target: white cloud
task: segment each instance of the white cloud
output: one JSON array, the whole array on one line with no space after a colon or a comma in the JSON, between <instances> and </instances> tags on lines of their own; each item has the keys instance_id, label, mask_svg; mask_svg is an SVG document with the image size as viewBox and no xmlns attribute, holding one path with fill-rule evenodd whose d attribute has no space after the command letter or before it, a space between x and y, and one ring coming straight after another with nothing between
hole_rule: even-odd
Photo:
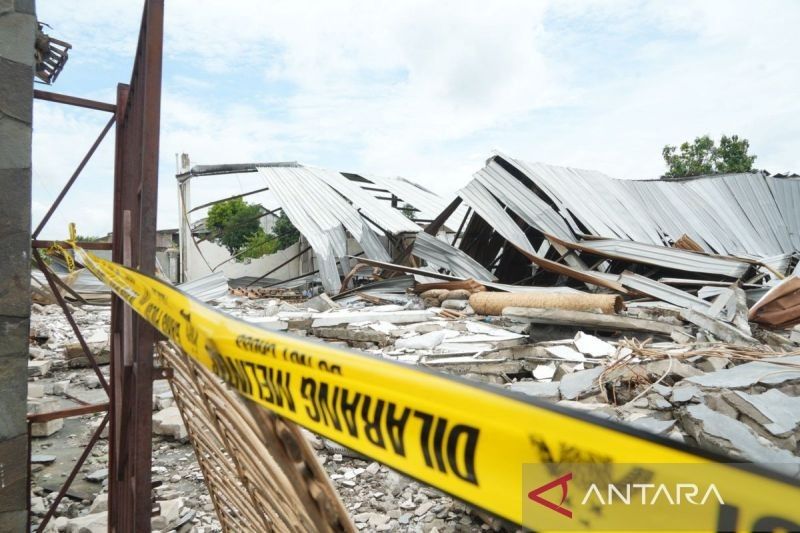
<instances>
[{"instance_id":1,"label":"white cloud","mask_svg":"<svg viewBox=\"0 0 800 533\"><path fill-rule=\"evenodd\" d=\"M800 20L800 4L788 2L690 2L358 2L306 2L241 0L224 5L209 1L172 0L166 3L165 82L162 111L160 227L175 226L174 153L186 150L197 163L267 160L293 160L353 171L409 176L442 193L454 192L495 148L525 159L592 168L620 177L656 177L662 170L661 147L705 134L737 133L750 139L758 164L774 171L800 168L796 147L800 125L800 105L794 95L800 79L800 59L793 34ZM132 2L93 1L44 3L38 8L76 46L67 69L131 57L141 9ZM52 174L60 153L86 149L91 128L63 116L58 124L82 134L65 146L49 144L48 155L38 149L35 164L42 179ZM216 181L212 189L223 191L227 185ZM97 170L88 178L101 180Z\"/></svg>"}]
</instances>

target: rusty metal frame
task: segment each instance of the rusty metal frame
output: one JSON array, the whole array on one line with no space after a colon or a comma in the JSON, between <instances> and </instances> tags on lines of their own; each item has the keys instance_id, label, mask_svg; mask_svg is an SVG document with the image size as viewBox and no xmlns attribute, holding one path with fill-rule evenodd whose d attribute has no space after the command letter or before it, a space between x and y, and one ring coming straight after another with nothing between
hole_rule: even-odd
<instances>
[{"instance_id":1,"label":"rusty metal frame","mask_svg":"<svg viewBox=\"0 0 800 533\"><path fill-rule=\"evenodd\" d=\"M142 18L136 55L129 85L119 84L117 90L114 208L112 260L151 275L155 272L157 198L164 0L146 0ZM119 532L150 531L152 508L151 465L152 459L152 404L153 356L156 331L116 297L112 297L111 332L111 384L109 480L109 530Z\"/></svg>"},{"instance_id":2,"label":"rusty metal frame","mask_svg":"<svg viewBox=\"0 0 800 533\"><path fill-rule=\"evenodd\" d=\"M112 354L109 384L100 370L58 286L76 296L45 263L41 250L57 245L66 247L66 243L37 240L39 235L109 131L116 124L114 183L113 243L84 243L86 249L111 249L113 260L152 275L155 269L158 162L164 0L145 0L136 55L129 85L118 84L116 104L112 104L51 92L34 90L34 98L46 101L112 113L110 118L32 234L32 256L43 273L94 371L109 396L109 403L84 405L55 412L29 416L28 424L28 482L30 490L31 423L107 411L38 527L37 531L43 531L107 424L109 425L109 530L119 532L149 532L152 507L151 466L152 440L152 380L165 377L152 367L155 332L116 297L112 297L111 346ZM28 494L28 531L31 521L29 489Z\"/></svg>"}]
</instances>

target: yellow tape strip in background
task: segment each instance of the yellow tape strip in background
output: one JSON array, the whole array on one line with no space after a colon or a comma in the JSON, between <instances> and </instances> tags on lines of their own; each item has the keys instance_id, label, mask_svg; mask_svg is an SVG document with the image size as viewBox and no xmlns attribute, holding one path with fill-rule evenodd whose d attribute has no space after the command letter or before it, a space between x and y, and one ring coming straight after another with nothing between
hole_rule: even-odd
<instances>
[{"instance_id":1,"label":"yellow tape strip in background","mask_svg":"<svg viewBox=\"0 0 800 533\"><path fill-rule=\"evenodd\" d=\"M403 364L336 348L300 337L259 328L215 310L164 283L76 248L82 263L152 325L200 363L215 372L242 395L311 430L449 494L513 522L534 528L536 524L523 524L523 504L526 493L536 487L523 487L523 465L529 463L636 463L653 470L658 479L671 480L667 463L717 464L719 457L627 427L554 405ZM794 481L753 468L730 465L725 467L727 519L735 515L736 529L745 531L765 516L800 524L800 489ZM716 531L722 509L707 507L693 519L697 530ZM574 529L584 528L576 521Z\"/></svg>"}]
</instances>

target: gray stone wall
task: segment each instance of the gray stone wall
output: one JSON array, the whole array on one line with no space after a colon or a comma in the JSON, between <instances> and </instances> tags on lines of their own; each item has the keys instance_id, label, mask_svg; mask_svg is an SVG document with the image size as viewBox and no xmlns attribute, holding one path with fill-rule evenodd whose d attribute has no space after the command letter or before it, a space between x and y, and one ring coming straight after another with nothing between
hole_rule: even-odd
<instances>
[{"instance_id":1,"label":"gray stone wall","mask_svg":"<svg viewBox=\"0 0 800 533\"><path fill-rule=\"evenodd\" d=\"M0 192L0 311L0 532L24 530L26 521L27 483L27 437L26 414L28 344L30 301L31 161L33 57L36 20L33 0L0 0Z\"/></svg>"}]
</instances>

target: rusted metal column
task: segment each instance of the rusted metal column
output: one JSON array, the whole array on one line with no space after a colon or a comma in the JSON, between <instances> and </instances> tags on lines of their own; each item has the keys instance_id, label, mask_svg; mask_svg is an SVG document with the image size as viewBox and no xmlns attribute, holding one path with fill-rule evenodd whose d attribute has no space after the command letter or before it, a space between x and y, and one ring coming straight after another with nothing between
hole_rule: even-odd
<instances>
[{"instance_id":1,"label":"rusted metal column","mask_svg":"<svg viewBox=\"0 0 800 533\"><path fill-rule=\"evenodd\" d=\"M118 85L114 205L114 215L112 260L151 275L155 272L156 227L163 20L163 0L149 0L145 3L138 45L130 85ZM152 389L155 330L124 305L123 301L115 297L112 303L112 387L110 417L109 530L117 532L149 532L152 506L151 470L152 448Z\"/></svg>"}]
</instances>

